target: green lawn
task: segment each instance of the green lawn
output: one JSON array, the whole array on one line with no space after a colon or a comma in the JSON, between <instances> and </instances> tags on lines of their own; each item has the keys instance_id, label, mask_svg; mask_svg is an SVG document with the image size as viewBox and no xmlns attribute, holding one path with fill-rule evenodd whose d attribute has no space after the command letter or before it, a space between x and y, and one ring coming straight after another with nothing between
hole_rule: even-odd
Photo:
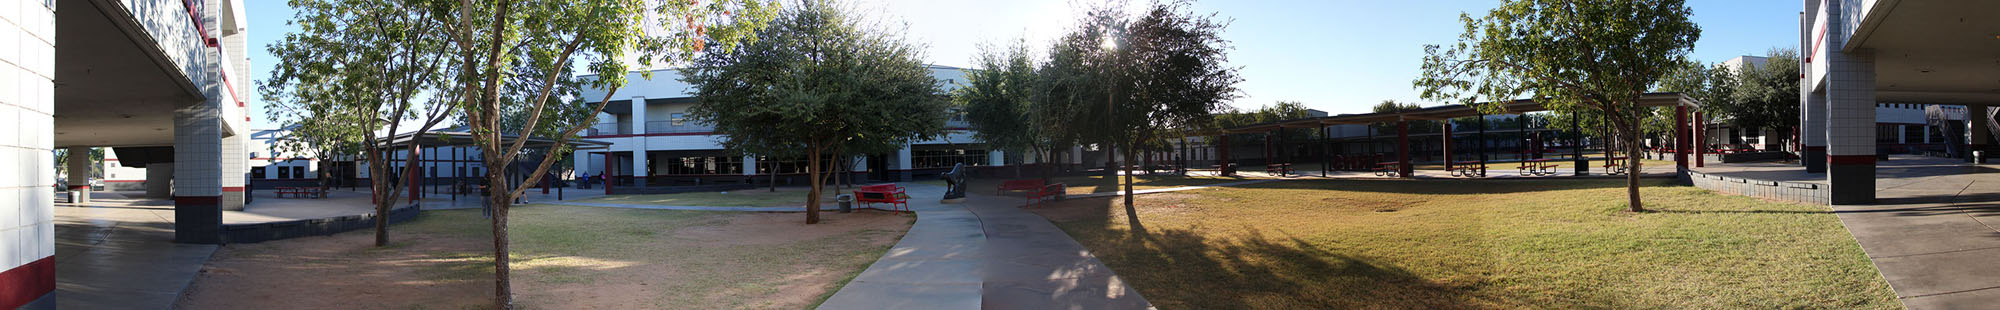
<instances>
[{"instance_id":1,"label":"green lawn","mask_svg":"<svg viewBox=\"0 0 2000 310\"><path fill-rule=\"evenodd\" d=\"M1158 175L1135 175L1133 186L1134 190L1143 190L1213 184L1250 180L1242 177L1223 177L1203 175L1176 176ZM1106 192L1114 192L1123 190L1123 178L1110 178L1100 175L1066 176L1053 178L1048 182L1065 184L1067 193L1073 195ZM976 178L968 185L968 191L975 194L997 195L998 185L1007 180L1000 178ZM915 183L943 186L943 180L924 180Z\"/></svg>"},{"instance_id":2,"label":"green lawn","mask_svg":"<svg viewBox=\"0 0 2000 310\"><path fill-rule=\"evenodd\" d=\"M808 196L806 187L780 187L774 192L767 188L761 187L745 190L718 192L700 192L669 194L625 195L614 195L581 200L578 202L688 206L766 207L796 207L804 205ZM839 190L830 185L822 192L825 205L831 205L836 194L847 192L851 187Z\"/></svg>"},{"instance_id":3,"label":"green lawn","mask_svg":"<svg viewBox=\"0 0 2000 310\"><path fill-rule=\"evenodd\" d=\"M1642 191L1651 213L1625 212L1623 180L1298 180L1140 196L1138 230L1127 222L1123 207L1110 199L1080 199L1032 209L1050 218L1155 304L1166 309L1450 309L1454 308L1747 309L1897 309L1901 305L1838 219L1823 206L1776 203L1651 181Z\"/></svg>"}]
</instances>

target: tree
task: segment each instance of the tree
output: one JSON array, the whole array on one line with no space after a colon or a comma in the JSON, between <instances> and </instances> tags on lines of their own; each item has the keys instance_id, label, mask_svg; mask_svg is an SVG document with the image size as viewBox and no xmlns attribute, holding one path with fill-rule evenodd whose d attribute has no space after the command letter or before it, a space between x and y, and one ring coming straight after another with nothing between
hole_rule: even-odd
<instances>
[{"instance_id":1,"label":"tree","mask_svg":"<svg viewBox=\"0 0 2000 310\"><path fill-rule=\"evenodd\" d=\"M1136 157L1137 148L1149 141L1160 141L1179 128L1199 128L1213 123L1213 113L1222 110L1228 102L1240 96L1235 87L1243 79L1237 74L1238 68L1227 66L1227 52L1232 46L1220 36L1228 22L1190 12L1187 1L1154 2L1144 14L1129 22L1118 22L1115 10L1101 10L1086 20L1102 27L1096 42L1101 63L1107 65L1109 94L1104 131L1098 133L1099 140L1118 144L1128 161ZM1131 164L1124 164L1124 203L1132 223L1136 224ZM1089 41L1091 31L1084 31L1082 38ZM1084 43L1066 39L1067 44Z\"/></svg>"},{"instance_id":2,"label":"tree","mask_svg":"<svg viewBox=\"0 0 2000 310\"><path fill-rule=\"evenodd\" d=\"M697 101L687 112L693 119L713 124L725 147L747 153L801 153L808 161L809 185L806 224L818 223L824 179L830 161L842 154L883 152L899 149L913 140L932 138L942 134L948 104L926 66L918 59L919 48L883 29L865 27L848 11L826 0L811 0L780 13L770 26L757 32L760 40L732 51L705 54L683 72L683 81L695 86Z\"/></svg>"},{"instance_id":3,"label":"tree","mask_svg":"<svg viewBox=\"0 0 2000 310\"><path fill-rule=\"evenodd\" d=\"M726 52L742 41L754 39L754 30L761 27L775 9L772 4L752 0L682 1L600 0L440 1L428 9L437 11L449 31L456 62L453 89L446 91L463 99L456 107L468 125L486 170L494 240L495 290L497 307L512 308L508 243L508 210L512 202L546 175L553 163L569 151L567 144L610 102L610 96L625 84L629 68L681 63L710 47ZM506 172L524 152L529 136L553 138L553 145L523 182L508 189ZM606 90L604 98L574 98L582 87ZM571 111L561 105L594 101L585 109ZM502 125L509 114L521 113L519 125ZM580 69L598 74L586 78L572 74ZM650 78L650 71L642 71L641 78ZM583 119L567 121L561 119L579 116Z\"/></svg>"},{"instance_id":4,"label":"tree","mask_svg":"<svg viewBox=\"0 0 2000 310\"><path fill-rule=\"evenodd\" d=\"M1424 98L1460 102L1494 115L1505 112L1505 101L1527 95L1557 113L1597 113L1608 119L1630 153L1637 154L1641 115L1647 111L1638 106L1637 98L1653 87L1663 74L1672 69L1676 60L1687 56L1701 31L1689 18L1690 12L1682 0L1584 1L1546 0L1511 0L1490 11L1485 17L1477 19L1461 14L1466 30L1450 48L1427 44L1422 76L1413 82ZM1628 162L1628 205L1633 212L1644 211L1638 191L1639 160ZM1495 101L1481 103L1482 98Z\"/></svg>"},{"instance_id":5,"label":"tree","mask_svg":"<svg viewBox=\"0 0 2000 310\"><path fill-rule=\"evenodd\" d=\"M454 99L444 92L448 79L448 37L432 2L372 0L339 1L321 0L293 0L288 3L298 11L290 22L300 28L266 49L279 59L269 78L260 83L259 92L272 107L268 112L271 119L293 129L301 139L281 143L283 149L323 148L327 151L346 151L348 146L359 145L359 155L368 162L370 173L379 182L371 182L376 215L376 247L388 245L386 216L403 192L390 178L416 174L417 152L405 152L403 172L391 173L389 145L382 138L416 127L416 138L447 118Z\"/></svg>"},{"instance_id":6,"label":"tree","mask_svg":"<svg viewBox=\"0 0 2000 310\"><path fill-rule=\"evenodd\" d=\"M1769 50L1767 61L1761 65L1748 65L1735 75L1734 85L1735 91L1731 93L1727 104L1720 107L1722 115L1728 115L1737 128L1776 128L1795 123L1799 118L1799 87L1798 78L1800 71L1795 50L1787 48Z\"/></svg>"},{"instance_id":7,"label":"tree","mask_svg":"<svg viewBox=\"0 0 2000 310\"><path fill-rule=\"evenodd\" d=\"M1002 49L986 45L975 60L977 70L966 70L966 86L954 91L953 103L965 110L965 117L976 137L990 146L1014 154L1021 154L1028 150L1044 157L1043 163L1053 162L1056 145L1052 136L1041 133L1047 119L1039 117L1044 114L1032 113L1035 109L1033 98L1038 84L1037 67L1024 42L1018 41ZM1044 169L1043 177L1048 178L1048 171Z\"/></svg>"}]
</instances>

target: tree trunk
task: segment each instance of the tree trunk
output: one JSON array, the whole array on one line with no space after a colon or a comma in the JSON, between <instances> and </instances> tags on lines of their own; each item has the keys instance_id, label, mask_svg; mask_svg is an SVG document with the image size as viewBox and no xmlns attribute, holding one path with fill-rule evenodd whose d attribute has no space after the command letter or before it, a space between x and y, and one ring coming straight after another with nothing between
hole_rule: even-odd
<instances>
[{"instance_id":1,"label":"tree trunk","mask_svg":"<svg viewBox=\"0 0 2000 310\"><path fill-rule=\"evenodd\" d=\"M768 177L769 188L768 192L775 192L776 184L776 179L778 176L778 164L775 157L770 157L770 162L768 165L770 173Z\"/></svg>"},{"instance_id":2,"label":"tree trunk","mask_svg":"<svg viewBox=\"0 0 2000 310\"><path fill-rule=\"evenodd\" d=\"M1628 153L1627 168L1627 182L1628 204L1631 212L1644 212L1639 191L1640 182L1641 166L1639 157L1630 155L1639 153L1638 143L1639 137L1639 122L1635 120L1632 124L1630 129L1623 135L1626 139L1625 143L1622 143Z\"/></svg>"},{"instance_id":3,"label":"tree trunk","mask_svg":"<svg viewBox=\"0 0 2000 310\"><path fill-rule=\"evenodd\" d=\"M1138 219L1136 215L1136 209L1134 205L1133 181L1132 172L1129 165L1120 165L1119 168L1124 171L1124 182L1123 186L1124 190L1123 201L1129 224L1136 228L1141 227ZM1130 147L1124 149L1126 155L1124 159L1129 163L1134 153Z\"/></svg>"},{"instance_id":4,"label":"tree trunk","mask_svg":"<svg viewBox=\"0 0 2000 310\"><path fill-rule=\"evenodd\" d=\"M504 309L512 309L511 289L508 224L508 210L512 200L511 190L504 190L506 179L503 174L506 169L492 169L492 160L488 160L489 166L487 173L488 184L486 187L488 203L492 206L492 216L491 227L493 236L495 276L495 292L498 304Z\"/></svg>"},{"instance_id":5,"label":"tree trunk","mask_svg":"<svg viewBox=\"0 0 2000 310\"><path fill-rule=\"evenodd\" d=\"M806 208L806 224L815 224L819 223L820 198L824 183L820 177L821 173L821 149L817 147L813 147L809 149L807 158L808 164L808 172L810 188Z\"/></svg>"}]
</instances>

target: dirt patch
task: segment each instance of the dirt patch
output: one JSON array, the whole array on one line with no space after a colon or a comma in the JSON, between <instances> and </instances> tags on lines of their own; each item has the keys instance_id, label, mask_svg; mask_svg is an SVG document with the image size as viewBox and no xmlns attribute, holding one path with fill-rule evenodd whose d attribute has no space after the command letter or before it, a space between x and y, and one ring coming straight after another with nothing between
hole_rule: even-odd
<instances>
[{"instance_id":1,"label":"dirt patch","mask_svg":"<svg viewBox=\"0 0 2000 310\"><path fill-rule=\"evenodd\" d=\"M705 246L766 245L796 242L802 236L821 236L893 226L900 221L908 221L906 217L896 216L889 212L868 210L859 210L851 216L829 211L823 214L822 222L813 225L804 224L804 215L795 213L761 213L730 217L725 225L709 225L690 227L675 232L673 237L680 240L692 241Z\"/></svg>"},{"instance_id":2,"label":"dirt patch","mask_svg":"<svg viewBox=\"0 0 2000 310\"><path fill-rule=\"evenodd\" d=\"M669 308L798 309L815 305L887 250L914 222L911 216L886 212L824 213L822 225L803 225L803 213L735 213L542 206L516 209L512 228L515 305L528 309L650 309ZM372 229L319 237L225 246L208 264L178 306L193 309L265 309L328 308L437 309L492 308L491 242L478 211L429 211L419 220L391 227L392 246L374 248Z\"/></svg>"}]
</instances>

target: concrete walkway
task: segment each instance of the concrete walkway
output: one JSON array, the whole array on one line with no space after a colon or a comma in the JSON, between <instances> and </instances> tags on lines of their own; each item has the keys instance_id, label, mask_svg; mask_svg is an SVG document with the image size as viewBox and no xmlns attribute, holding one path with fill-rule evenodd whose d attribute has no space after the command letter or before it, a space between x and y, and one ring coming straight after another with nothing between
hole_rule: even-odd
<instances>
[{"instance_id":1,"label":"concrete walkway","mask_svg":"<svg viewBox=\"0 0 2000 310\"><path fill-rule=\"evenodd\" d=\"M975 309L981 307L983 277L980 271L986 259L987 236L982 229L980 219L962 205L939 204L944 187L905 183L909 196L909 205L919 218L896 245L822 304L818 309Z\"/></svg>"},{"instance_id":2,"label":"concrete walkway","mask_svg":"<svg viewBox=\"0 0 2000 310\"><path fill-rule=\"evenodd\" d=\"M1153 307L1073 239L1040 216L1018 209L1025 202L1022 198L970 195L966 204L938 204L944 187L907 183L912 209L917 213L918 221L890 251L821 305L820 309L1145 309Z\"/></svg>"},{"instance_id":3,"label":"concrete walkway","mask_svg":"<svg viewBox=\"0 0 2000 310\"><path fill-rule=\"evenodd\" d=\"M57 203L55 210L56 273L57 277L56 306L63 309L170 309L198 274L201 268L218 247L214 245L173 244L172 220L174 207L170 201L138 198L118 193L99 192L91 194L91 202L83 205Z\"/></svg>"},{"instance_id":4,"label":"concrete walkway","mask_svg":"<svg viewBox=\"0 0 2000 310\"><path fill-rule=\"evenodd\" d=\"M1832 208L1907 308L1914 309L1983 309L2000 305L2000 264L1993 263L2000 253L2000 215L2000 170L1990 165L1972 165L1956 160L1915 156L1895 156L1891 160L1879 162L1877 169L1877 203L1868 205L1837 205ZM1697 171L1751 179L1819 183L1824 184L1825 174L1809 174L1792 164L1714 164Z\"/></svg>"}]
</instances>

